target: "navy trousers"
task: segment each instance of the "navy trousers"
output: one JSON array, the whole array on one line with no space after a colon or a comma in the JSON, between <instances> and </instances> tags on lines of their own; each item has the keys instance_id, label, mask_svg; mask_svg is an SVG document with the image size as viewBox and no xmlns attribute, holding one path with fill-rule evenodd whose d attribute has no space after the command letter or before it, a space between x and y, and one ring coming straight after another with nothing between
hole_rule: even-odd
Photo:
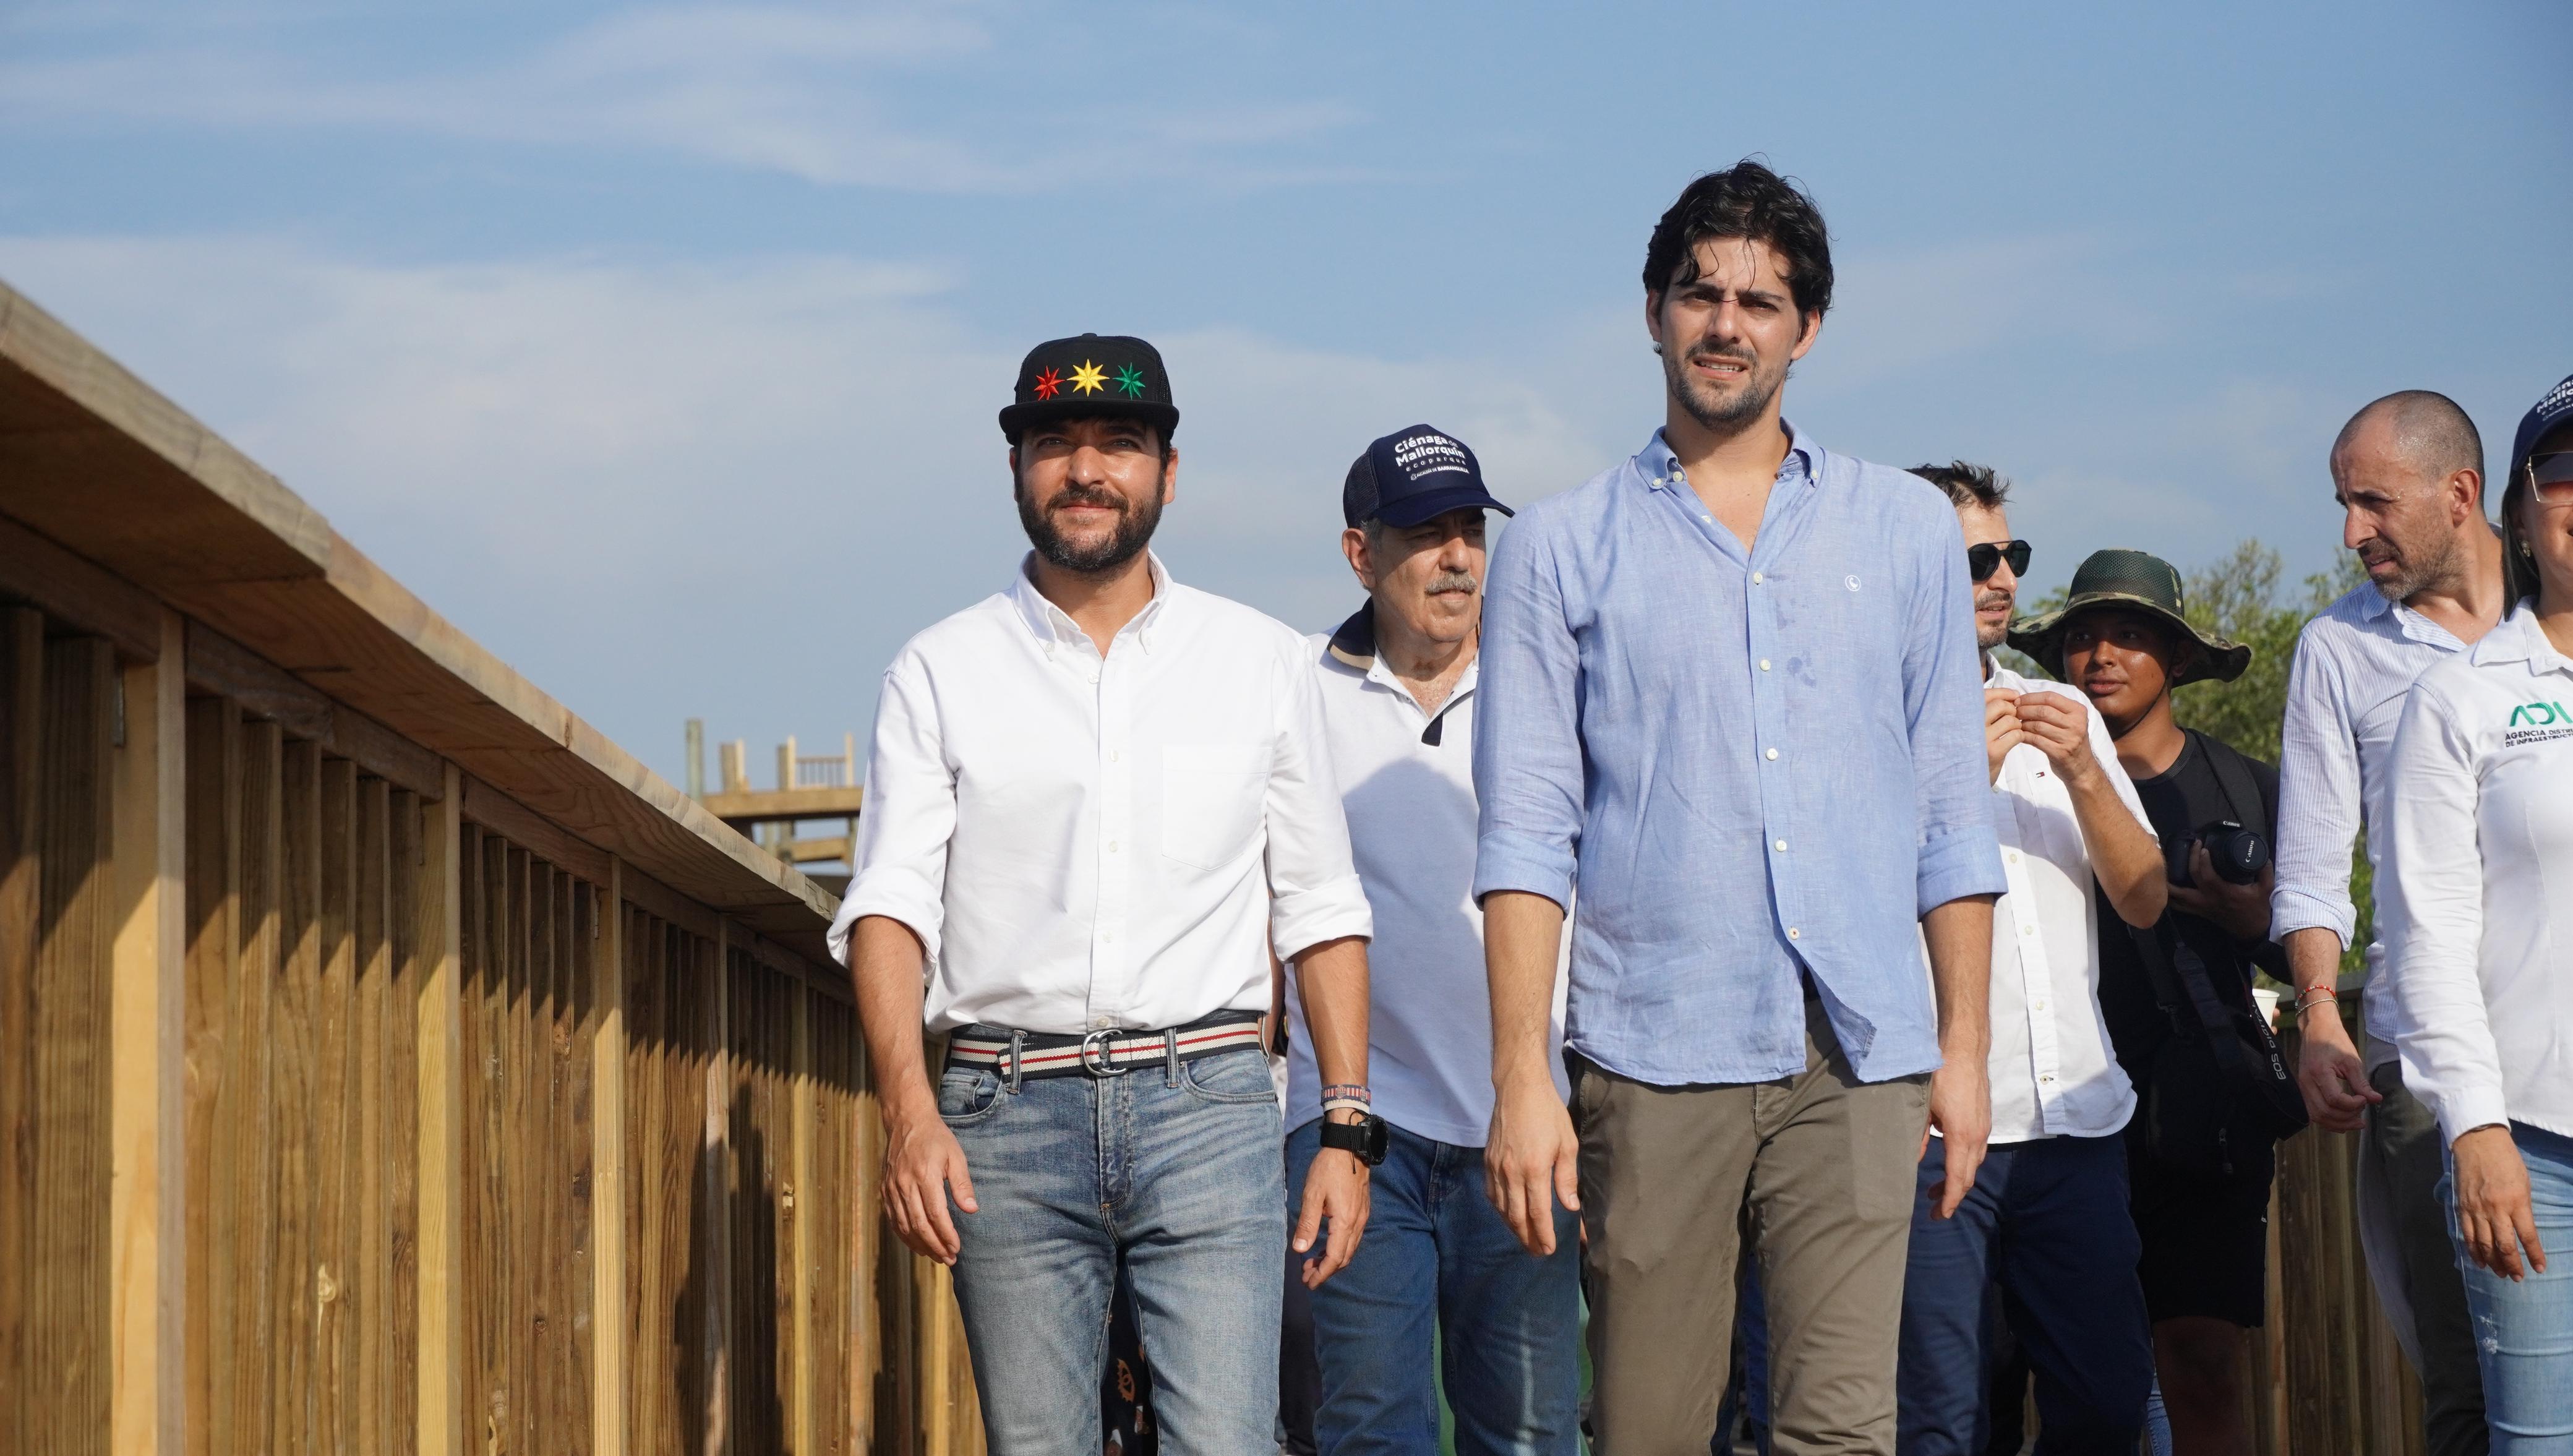
<instances>
[{"instance_id":1,"label":"navy trousers","mask_svg":"<svg viewBox=\"0 0 2573 1456\"><path fill-rule=\"evenodd\" d=\"M1998 1285L2003 1311L2036 1376L2040 1453L2135 1452L2153 1375L2149 1322L2137 1270L2141 1244L2129 1211L2124 1138L2060 1137L1992 1146L1970 1194L1951 1220L1933 1217L1928 1191L1944 1172L1944 1152L1935 1137L1922 1161L1907 1267L1898 1375L1899 1449L1906 1456L1983 1456L1990 1433L1991 1344L1985 1287Z\"/></svg>"}]
</instances>

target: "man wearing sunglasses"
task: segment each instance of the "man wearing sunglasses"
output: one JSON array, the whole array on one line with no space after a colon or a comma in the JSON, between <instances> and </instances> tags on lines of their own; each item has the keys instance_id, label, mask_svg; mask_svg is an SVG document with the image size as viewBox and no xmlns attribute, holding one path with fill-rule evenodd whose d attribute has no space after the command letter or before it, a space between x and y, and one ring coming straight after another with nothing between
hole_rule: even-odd
<instances>
[{"instance_id":1,"label":"man wearing sunglasses","mask_svg":"<svg viewBox=\"0 0 2573 1456\"><path fill-rule=\"evenodd\" d=\"M1975 584L1974 617L1984 671L1991 806L2009 888L1995 908L1989 1011L1992 1129L1983 1168L1952 1219L1933 1216L1945 1157L1934 1142L1921 1159L1904 1290L1898 1382L1899 1450L1921 1456L1981 1454L1989 1437L1987 1284L1999 1285L2008 1321L2036 1376L2042 1451L2135 1450L2152 1378L2152 1353L2121 1133L2138 1104L2135 1090L2118 1062L2100 1006L2096 877L2117 917L2137 927L2155 924L2167 903L2161 852L2101 716L2083 696L2061 684L2029 680L1992 659L2009 632L2030 543L2012 538L2005 509L2008 486L1991 468L1963 462L1913 467L1955 503Z\"/></svg>"},{"instance_id":2,"label":"man wearing sunglasses","mask_svg":"<svg viewBox=\"0 0 2573 1456\"><path fill-rule=\"evenodd\" d=\"M2426 1447L2431 1456L2481 1456L2488 1443L2472 1327L2436 1187L2443 1172L2442 1139L2431 1111L2405 1089L2395 1047L2394 975L2378 944L2366 947L2363 1054L2335 1012L2344 948L2357 943L2358 921L2349 886L2352 846L2364 826L2370 864L2381 867L2393 785L2387 766L2406 691L2423 670L2476 643L2506 611L2502 544L2485 516L2483 445L2470 417L2446 395L2407 389L2366 404L2343 426L2327 458L2336 502L2344 513L2343 544L2357 554L2370 577L2303 626L2292 663L2283 724L2271 934L2285 947L2299 1011L2298 1077L2313 1123L2331 1132L2363 1128L2357 1171L2358 1224L2372 1282L2398 1338L2422 1377Z\"/></svg>"}]
</instances>

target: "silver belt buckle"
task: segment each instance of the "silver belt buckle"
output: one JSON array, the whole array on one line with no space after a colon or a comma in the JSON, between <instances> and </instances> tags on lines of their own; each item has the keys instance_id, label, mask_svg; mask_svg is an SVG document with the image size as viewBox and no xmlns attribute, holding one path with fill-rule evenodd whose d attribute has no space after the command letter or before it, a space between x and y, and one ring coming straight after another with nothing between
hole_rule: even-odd
<instances>
[{"instance_id":1,"label":"silver belt buckle","mask_svg":"<svg viewBox=\"0 0 2573 1456\"><path fill-rule=\"evenodd\" d=\"M1084 1072L1096 1078L1111 1078L1124 1075L1133 1069L1113 1064L1111 1051L1105 1044L1123 1034L1118 1028L1092 1030L1084 1035L1079 1046L1079 1065ZM1093 1061L1093 1044L1100 1044L1097 1062Z\"/></svg>"}]
</instances>

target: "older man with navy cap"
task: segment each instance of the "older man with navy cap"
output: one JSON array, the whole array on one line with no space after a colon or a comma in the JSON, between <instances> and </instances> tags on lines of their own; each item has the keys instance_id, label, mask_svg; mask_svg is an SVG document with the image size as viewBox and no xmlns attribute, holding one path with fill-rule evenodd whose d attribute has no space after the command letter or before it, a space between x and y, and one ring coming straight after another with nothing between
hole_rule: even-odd
<instances>
[{"instance_id":1,"label":"older man with navy cap","mask_svg":"<svg viewBox=\"0 0 2573 1456\"><path fill-rule=\"evenodd\" d=\"M1159 354L1140 339L1086 335L1039 345L1020 366L1016 400L1001 412L1017 510L1033 547L999 592L914 636L884 672L852 881L831 937L850 967L886 1129L884 1196L894 1229L913 1250L952 1265L992 1456L1094 1456L1113 1288L1125 1278L1152 1366L1163 1450L1174 1456L1241 1456L1270 1442L1275 1412L1279 1265L1287 1242L1275 1088L1260 1043L1272 948L1297 970L1315 1052L1334 1083L1364 1084L1367 904L1352 867L1314 688L1299 637L1252 609L1175 582L1147 544L1175 488L1177 412ZM1378 1140L1360 1096L1327 1115L1292 1236L1317 1284L1342 1264L1366 1224L1367 1162ZM935 1080L922 1059L922 1031L948 1038Z\"/></svg>"},{"instance_id":2,"label":"older man with navy cap","mask_svg":"<svg viewBox=\"0 0 2573 1456\"><path fill-rule=\"evenodd\" d=\"M1386 1156L1373 1175L1367 1236L1343 1272L1310 1296L1319 1389L1312 1436L1321 1456L1437 1453L1440 1375L1462 1453L1570 1456L1578 1450L1578 1269L1575 1215L1559 1209L1555 1251L1530 1255L1484 1194L1481 1156L1493 1098L1488 991L1477 907L1471 895L1478 818L1470 764L1487 511L1510 512L1487 491L1472 450L1425 423L1378 438L1350 467L1343 490L1343 551L1368 600L1332 633L1309 640L1309 658L1357 867L1374 918L1368 1035L1372 1089L1327 1086L1299 1017L1292 1021L1287 1114L1289 1182L1300 1190L1321 1148L1324 1110L1364 1102L1385 1126Z\"/></svg>"}]
</instances>

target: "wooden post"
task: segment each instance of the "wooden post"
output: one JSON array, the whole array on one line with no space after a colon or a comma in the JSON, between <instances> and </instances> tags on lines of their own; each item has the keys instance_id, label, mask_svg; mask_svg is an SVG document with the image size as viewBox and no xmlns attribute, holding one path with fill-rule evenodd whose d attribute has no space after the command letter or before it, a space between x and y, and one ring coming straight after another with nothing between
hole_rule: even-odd
<instances>
[{"instance_id":1,"label":"wooden post","mask_svg":"<svg viewBox=\"0 0 2573 1456\"><path fill-rule=\"evenodd\" d=\"M704 725L702 719L690 718L685 721L686 791L691 799L701 799L704 795Z\"/></svg>"},{"instance_id":2,"label":"wooden post","mask_svg":"<svg viewBox=\"0 0 2573 1456\"><path fill-rule=\"evenodd\" d=\"M600 1456L625 1456L629 1444L630 1352L626 1299L628 1284L626 1101L625 938L628 918L623 909L622 859L610 856L596 959L597 1029L593 1046L592 1320L594 1360L592 1399L593 1450Z\"/></svg>"},{"instance_id":3,"label":"wooden post","mask_svg":"<svg viewBox=\"0 0 2573 1456\"><path fill-rule=\"evenodd\" d=\"M109 1216L113 1362L108 1447L116 1452L171 1456L184 1450L186 1404L185 1117L185 643L183 618L163 610L159 659L123 668L124 740L113 765L113 845L120 921L113 944L110 1018L112 1154Z\"/></svg>"},{"instance_id":4,"label":"wooden post","mask_svg":"<svg viewBox=\"0 0 2573 1456\"><path fill-rule=\"evenodd\" d=\"M796 787L796 764L797 746L795 738L790 734L778 749L778 769L779 777L778 788L782 791L791 790Z\"/></svg>"},{"instance_id":5,"label":"wooden post","mask_svg":"<svg viewBox=\"0 0 2573 1456\"><path fill-rule=\"evenodd\" d=\"M441 798L425 813L419 940L427 975L418 1015L419 1123L419 1279L418 1456L463 1456L467 1445L464 1378L462 1098L461 946L459 867L461 774L454 764L446 763Z\"/></svg>"},{"instance_id":6,"label":"wooden post","mask_svg":"<svg viewBox=\"0 0 2573 1456\"><path fill-rule=\"evenodd\" d=\"M783 976L777 981L790 998L792 1150L788 1199L793 1243L792 1331L793 1392L787 1427L796 1456L811 1456L821 1450L816 1420L816 1379L820 1353L814 1347L814 1311L817 1250L816 1233L821 1200L843 1192L815 1185L815 1119L816 1088L811 989Z\"/></svg>"}]
</instances>

